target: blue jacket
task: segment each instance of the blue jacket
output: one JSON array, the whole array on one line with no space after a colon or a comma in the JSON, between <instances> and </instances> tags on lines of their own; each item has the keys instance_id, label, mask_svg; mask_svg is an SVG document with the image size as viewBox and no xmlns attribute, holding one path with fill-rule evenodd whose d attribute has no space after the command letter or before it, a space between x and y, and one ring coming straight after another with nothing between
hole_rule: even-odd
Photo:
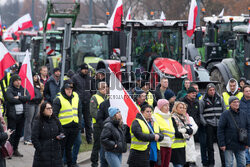
<instances>
[{"instance_id":1,"label":"blue jacket","mask_svg":"<svg viewBox=\"0 0 250 167\"><path fill-rule=\"evenodd\" d=\"M226 150L231 150L236 151L241 150L245 150L245 146L238 141L238 129L237 129L234 121L233 121L231 116L229 112L231 112L236 122L238 127L241 128L247 129L248 133L248 136L250 136L250 126L246 113L239 110L237 113L230 108L230 109L222 113L221 118L220 116L219 124L217 132L218 143L219 147L226 146ZM250 144L250 137L248 137L248 147Z\"/></svg>"},{"instance_id":2,"label":"blue jacket","mask_svg":"<svg viewBox=\"0 0 250 167\"><path fill-rule=\"evenodd\" d=\"M240 107L239 107L241 111L243 111L247 113L249 116L250 114L250 100L246 100L244 96L243 96L241 100L240 101Z\"/></svg>"}]
</instances>

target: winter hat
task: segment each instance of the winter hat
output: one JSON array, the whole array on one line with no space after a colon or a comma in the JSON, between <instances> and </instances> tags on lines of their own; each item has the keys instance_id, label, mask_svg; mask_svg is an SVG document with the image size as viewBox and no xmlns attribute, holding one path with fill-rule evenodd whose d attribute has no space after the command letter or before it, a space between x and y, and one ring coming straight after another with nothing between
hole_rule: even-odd
<instances>
[{"instance_id":1,"label":"winter hat","mask_svg":"<svg viewBox=\"0 0 250 167\"><path fill-rule=\"evenodd\" d=\"M209 83L207 86L207 91L211 88L215 88L215 85L213 83Z\"/></svg>"},{"instance_id":2,"label":"winter hat","mask_svg":"<svg viewBox=\"0 0 250 167\"><path fill-rule=\"evenodd\" d=\"M80 65L80 68L81 70L86 69L88 70L88 65L86 63L82 63L84 64Z\"/></svg>"},{"instance_id":3,"label":"winter hat","mask_svg":"<svg viewBox=\"0 0 250 167\"><path fill-rule=\"evenodd\" d=\"M56 71L60 71L60 68L57 67L53 69L53 73L58 72Z\"/></svg>"},{"instance_id":4,"label":"winter hat","mask_svg":"<svg viewBox=\"0 0 250 167\"><path fill-rule=\"evenodd\" d=\"M167 89L164 94L165 98L165 99L169 100L171 98L175 96L174 92L170 89Z\"/></svg>"},{"instance_id":5,"label":"winter hat","mask_svg":"<svg viewBox=\"0 0 250 167\"><path fill-rule=\"evenodd\" d=\"M169 101L165 99L159 99L157 103L157 106L160 110L164 105L169 104Z\"/></svg>"},{"instance_id":6,"label":"winter hat","mask_svg":"<svg viewBox=\"0 0 250 167\"><path fill-rule=\"evenodd\" d=\"M106 72L107 71L103 68L99 69L96 71L96 74L99 73L105 74Z\"/></svg>"},{"instance_id":7,"label":"winter hat","mask_svg":"<svg viewBox=\"0 0 250 167\"><path fill-rule=\"evenodd\" d=\"M141 87L140 85L141 88L150 83L147 82L149 81L143 80L141 82Z\"/></svg>"},{"instance_id":8,"label":"winter hat","mask_svg":"<svg viewBox=\"0 0 250 167\"><path fill-rule=\"evenodd\" d=\"M188 91L187 89L187 94L194 92L197 92L195 88L191 86L192 87L189 87Z\"/></svg>"},{"instance_id":9,"label":"winter hat","mask_svg":"<svg viewBox=\"0 0 250 167\"><path fill-rule=\"evenodd\" d=\"M235 100L239 100L239 98L235 96L230 96L229 101L229 105Z\"/></svg>"},{"instance_id":10,"label":"winter hat","mask_svg":"<svg viewBox=\"0 0 250 167\"><path fill-rule=\"evenodd\" d=\"M112 117L117 113L119 112L119 109L115 107L109 107L108 110L109 116Z\"/></svg>"},{"instance_id":11,"label":"winter hat","mask_svg":"<svg viewBox=\"0 0 250 167\"><path fill-rule=\"evenodd\" d=\"M139 96L140 95L145 92L141 89L136 89L135 92L135 94Z\"/></svg>"},{"instance_id":12,"label":"winter hat","mask_svg":"<svg viewBox=\"0 0 250 167\"><path fill-rule=\"evenodd\" d=\"M73 83L71 79L67 79L69 80L65 80L63 86L64 89L69 88L73 88Z\"/></svg>"},{"instance_id":13,"label":"winter hat","mask_svg":"<svg viewBox=\"0 0 250 167\"><path fill-rule=\"evenodd\" d=\"M11 78L12 82L13 82L17 80L21 80L20 76L18 74L14 74Z\"/></svg>"}]
</instances>

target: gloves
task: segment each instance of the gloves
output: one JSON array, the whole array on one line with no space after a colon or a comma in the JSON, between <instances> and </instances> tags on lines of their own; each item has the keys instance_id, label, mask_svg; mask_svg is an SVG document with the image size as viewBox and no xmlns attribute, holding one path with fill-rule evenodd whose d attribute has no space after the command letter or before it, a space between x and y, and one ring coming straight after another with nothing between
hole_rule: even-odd
<instances>
[{"instance_id":1,"label":"gloves","mask_svg":"<svg viewBox=\"0 0 250 167\"><path fill-rule=\"evenodd\" d=\"M183 138L189 140L190 138L190 136L189 135L185 133L184 135L183 133Z\"/></svg>"},{"instance_id":2,"label":"gloves","mask_svg":"<svg viewBox=\"0 0 250 167\"><path fill-rule=\"evenodd\" d=\"M187 128L182 128L178 129L179 132L183 134L185 134L187 130L185 129Z\"/></svg>"},{"instance_id":3,"label":"gloves","mask_svg":"<svg viewBox=\"0 0 250 167\"><path fill-rule=\"evenodd\" d=\"M193 134L193 129L191 127L187 127L189 128L186 128L186 134L191 135Z\"/></svg>"}]
</instances>

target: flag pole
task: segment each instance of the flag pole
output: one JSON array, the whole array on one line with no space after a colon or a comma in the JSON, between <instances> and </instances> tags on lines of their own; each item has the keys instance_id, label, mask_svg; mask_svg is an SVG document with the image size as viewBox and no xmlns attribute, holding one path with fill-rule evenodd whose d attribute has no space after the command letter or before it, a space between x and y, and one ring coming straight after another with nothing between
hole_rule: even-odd
<instances>
[{"instance_id":1,"label":"flag pole","mask_svg":"<svg viewBox=\"0 0 250 167\"><path fill-rule=\"evenodd\" d=\"M24 90L24 96L26 96L26 79L25 77L25 81Z\"/></svg>"},{"instance_id":2,"label":"flag pole","mask_svg":"<svg viewBox=\"0 0 250 167\"><path fill-rule=\"evenodd\" d=\"M146 123L146 124L152 133L153 134L155 134L152 128L151 128L143 115L134 101L131 97L130 97L133 103L134 104L141 115L143 119ZM116 77L117 81L118 79L115 75L112 70L108 67L108 68L110 71L111 73L112 71L113 75ZM126 90L125 88L124 90L127 94L128 95L127 91ZM123 87L122 84L121 86ZM120 82L120 81L119 80L119 82Z\"/></svg>"}]
</instances>

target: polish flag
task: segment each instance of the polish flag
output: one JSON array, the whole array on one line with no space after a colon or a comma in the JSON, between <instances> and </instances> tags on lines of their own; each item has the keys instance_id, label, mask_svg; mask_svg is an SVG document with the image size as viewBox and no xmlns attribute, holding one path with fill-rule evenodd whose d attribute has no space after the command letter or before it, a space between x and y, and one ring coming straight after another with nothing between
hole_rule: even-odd
<instances>
[{"instance_id":1,"label":"polish flag","mask_svg":"<svg viewBox=\"0 0 250 167\"><path fill-rule=\"evenodd\" d=\"M2 28L2 24L1 15L0 18L0 36L4 35L3 34Z\"/></svg>"},{"instance_id":2,"label":"polish flag","mask_svg":"<svg viewBox=\"0 0 250 167\"><path fill-rule=\"evenodd\" d=\"M247 33L250 33L250 19L249 21L249 25L248 26Z\"/></svg>"},{"instance_id":3,"label":"polish flag","mask_svg":"<svg viewBox=\"0 0 250 167\"><path fill-rule=\"evenodd\" d=\"M190 8L188 21L187 34L190 38L194 32L194 31L196 27L196 18L198 13L198 9L197 5L196 0L191 0L191 6Z\"/></svg>"},{"instance_id":4,"label":"polish flag","mask_svg":"<svg viewBox=\"0 0 250 167\"><path fill-rule=\"evenodd\" d=\"M28 50L26 51L26 55L25 57L22 65L20 69L19 75L22 81L21 84L29 93L31 97L32 100L35 96L33 81L32 73L31 71L31 67L30 58Z\"/></svg>"},{"instance_id":5,"label":"polish flag","mask_svg":"<svg viewBox=\"0 0 250 167\"><path fill-rule=\"evenodd\" d=\"M224 7L221 12L218 16L219 17L223 17L224 15Z\"/></svg>"},{"instance_id":6,"label":"polish flag","mask_svg":"<svg viewBox=\"0 0 250 167\"><path fill-rule=\"evenodd\" d=\"M33 27L32 21L30 15L31 14L27 14L25 15L20 18L15 22L4 32L3 37L4 40L13 39L12 37L12 33L14 33L18 38L19 36L17 32L17 31L26 29L32 27Z\"/></svg>"},{"instance_id":7,"label":"polish flag","mask_svg":"<svg viewBox=\"0 0 250 167\"><path fill-rule=\"evenodd\" d=\"M131 7L130 7L127 13L126 20L125 18L126 21L131 20Z\"/></svg>"},{"instance_id":8,"label":"polish flag","mask_svg":"<svg viewBox=\"0 0 250 167\"><path fill-rule=\"evenodd\" d=\"M47 30L51 30L51 18L49 18L47 25ZM42 31L43 29L43 25L42 21L39 21L39 31Z\"/></svg>"},{"instance_id":9,"label":"polish flag","mask_svg":"<svg viewBox=\"0 0 250 167\"><path fill-rule=\"evenodd\" d=\"M42 21L39 21L39 31L42 31L43 29L43 25Z\"/></svg>"},{"instance_id":10,"label":"polish flag","mask_svg":"<svg viewBox=\"0 0 250 167\"><path fill-rule=\"evenodd\" d=\"M128 93L123 87L121 83L117 78L114 73L110 70L111 71L110 78L110 96L109 98L110 102L110 106L118 108L121 112L123 118L123 122L129 126L130 127L132 123L132 121L136 118L136 114L140 111L139 110L137 106Z\"/></svg>"},{"instance_id":11,"label":"polish flag","mask_svg":"<svg viewBox=\"0 0 250 167\"><path fill-rule=\"evenodd\" d=\"M16 63L16 62L12 56L10 54L7 49L3 44L4 43L0 42L0 51L1 49L0 56L0 81L4 76L4 71Z\"/></svg>"},{"instance_id":12,"label":"polish flag","mask_svg":"<svg viewBox=\"0 0 250 167\"><path fill-rule=\"evenodd\" d=\"M46 51L47 55L51 55L55 53L53 49L49 46L46 46Z\"/></svg>"},{"instance_id":13,"label":"polish flag","mask_svg":"<svg viewBox=\"0 0 250 167\"><path fill-rule=\"evenodd\" d=\"M121 31L121 29L122 17L124 16L123 11L123 7L122 0L118 0L117 4L116 5L115 9L107 25L109 28L114 30L115 31Z\"/></svg>"},{"instance_id":14,"label":"polish flag","mask_svg":"<svg viewBox=\"0 0 250 167\"><path fill-rule=\"evenodd\" d=\"M166 21L166 18L164 12L162 10L161 14L160 19L164 21Z\"/></svg>"}]
</instances>

